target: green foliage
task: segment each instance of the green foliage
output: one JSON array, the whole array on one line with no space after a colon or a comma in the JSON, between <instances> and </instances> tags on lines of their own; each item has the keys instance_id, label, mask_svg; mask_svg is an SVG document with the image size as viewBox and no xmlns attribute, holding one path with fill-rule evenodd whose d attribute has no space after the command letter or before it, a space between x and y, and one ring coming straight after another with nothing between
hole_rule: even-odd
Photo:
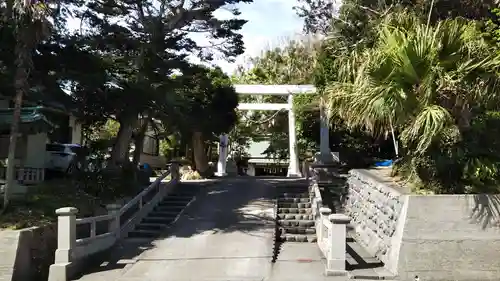
<instances>
[{"instance_id":1,"label":"green foliage","mask_svg":"<svg viewBox=\"0 0 500 281\"><path fill-rule=\"evenodd\" d=\"M493 127L498 125L496 114L483 112L499 110L500 98L498 93L500 62L496 48L487 43L478 23L461 19L439 21L429 26L415 14L403 12L388 13L378 24L373 46L367 45L338 56L339 51L332 51L326 48L323 54L330 57L320 68L319 86L328 96L330 108L334 108L349 128L360 128L378 136L388 135L393 128L403 147L404 154L396 169L414 182L437 193L452 193L490 191L499 178L498 171L497 143L486 137L487 130L496 131Z\"/></svg>"},{"instance_id":2,"label":"green foliage","mask_svg":"<svg viewBox=\"0 0 500 281\"><path fill-rule=\"evenodd\" d=\"M500 8L494 8L496 9L492 9L491 14L493 15L486 21L485 28L486 30L490 40L495 44L500 47Z\"/></svg>"},{"instance_id":3,"label":"green foliage","mask_svg":"<svg viewBox=\"0 0 500 281\"><path fill-rule=\"evenodd\" d=\"M210 69L199 67L193 67L189 72L177 78L184 87L177 89L177 94L183 98L183 103L177 108L170 109L173 118L163 120L165 123L170 122L169 126L188 134L195 131L203 132L204 136L211 138L230 131L236 122L236 108L238 104L238 97L233 87L230 79L220 68Z\"/></svg>"},{"instance_id":4,"label":"green foliage","mask_svg":"<svg viewBox=\"0 0 500 281\"><path fill-rule=\"evenodd\" d=\"M322 42L315 37L305 37L294 40L287 40L281 47L273 48L262 52L261 55L250 59L251 68L247 69L240 67L232 80L239 83L248 84L311 84L314 78L313 73L317 62L316 56ZM287 158L289 146L288 137L288 112L253 111L241 114L241 121L237 126L237 132L248 132L246 143L251 139L257 140L266 137L270 140L270 146L267 152L270 156L278 158ZM301 134L309 131L302 130L301 115L306 113L301 111L297 116L297 130L300 154L310 152L316 146L308 137ZM243 96L239 102L287 103L287 96L263 95L259 96ZM301 96L295 96L294 101L294 108L298 104L308 102ZM316 108L316 104L312 102L308 108Z\"/></svg>"}]
</instances>

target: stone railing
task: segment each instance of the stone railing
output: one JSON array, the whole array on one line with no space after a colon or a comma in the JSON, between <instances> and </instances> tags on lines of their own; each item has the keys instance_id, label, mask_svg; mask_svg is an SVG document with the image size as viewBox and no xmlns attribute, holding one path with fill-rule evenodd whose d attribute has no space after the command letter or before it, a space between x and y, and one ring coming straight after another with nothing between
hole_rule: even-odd
<instances>
[{"instance_id":1,"label":"stone railing","mask_svg":"<svg viewBox=\"0 0 500 281\"><path fill-rule=\"evenodd\" d=\"M54 264L50 266L49 275L49 281L67 281L72 276L79 271L86 258L110 248L121 238L125 238L132 229L165 197L180 180L179 165L175 163L170 166L170 170L157 179L124 206L113 204L107 206L108 214L94 217L80 218L75 218L79 210L73 207L66 207L55 210L58 217L57 249L55 253L55 260ZM172 179L166 184L161 183L170 174ZM86 233L85 237L78 237L77 234Z\"/></svg>"},{"instance_id":2,"label":"stone railing","mask_svg":"<svg viewBox=\"0 0 500 281\"><path fill-rule=\"evenodd\" d=\"M332 214L330 208L322 207L319 211L319 217L316 221L316 228L318 240L317 239L318 246L325 257L327 262L326 265L326 275L330 276L347 275L346 266L346 226L350 221L349 217L343 214Z\"/></svg>"},{"instance_id":3,"label":"stone railing","mask_svg":"<svg viewBox=\"0 0 500 281\"><path fill-rule=\"evenodd\" d=\"M43 168L21 167L16 167L15 172L15 177L16 179L19 184L36 184L44 181L45 177L45 169ZM0 167L0 179L6 179L6 167Z\"/></svg>"},{"instance_id":4,"label":"stone railing","mask_svg":"<svg viewBox=\"0 0 500 281\"><path fill-rule=\"evenodd\" d=\"M305 162L303 166L303 173L309 182L312 206L312 214L315 219L315 223L317 238L317 244L326 259L326 275L330 276L343 275L347 275L346 266L346 233L347 229L346 227L350 220L349 217L343 214L333 214L331 209L323 205L323 200L320 189L318 184L319 176L317 169L324 169L325 165L309 165Z\"/></svg>"}]
</instances>

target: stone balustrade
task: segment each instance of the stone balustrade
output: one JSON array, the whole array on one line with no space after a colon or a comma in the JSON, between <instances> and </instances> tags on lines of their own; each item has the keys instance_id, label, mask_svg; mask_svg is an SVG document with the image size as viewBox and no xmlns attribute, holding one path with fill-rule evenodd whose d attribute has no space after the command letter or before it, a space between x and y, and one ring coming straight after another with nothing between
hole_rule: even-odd
<instances>
[{"instance_id":1,"label":"stone balustrade","mask_svg":"<svg viewBox=\"0 0 500 281\"><path fill-rule=\"evenodd\" d=\"M310 181L310 188L312 207L312 213L315 219L316 232L317 236L317 244L326 259L325 275L330 276L339 276L347 275L346 266L346 246L347 224L351 221L349 217L343 214L333 214L330 208L323 206L323 199L318 184L319 173L312 171L315 169L322 169L329 168L324 165L309 165L304 162L303 169L303 173Z\"/></svg>"},{"instance_id":2,"label":"stone balustrade","mask_svg":"<svg viewBox=\"0 0 500 281\"><path fill-rule=\"evenodd\" d=\"M112 247L119 239L127 236L134 228L173 188L178 183L180 179L179 167L177 163L173 163L170 167L169 171L158 178L154 182L123 206L112 204L107 206L108 214L99 216L82 218L77 218L78 209L71 207L66 207L55 210L58 216L57 229L57 238L58 242L54 264L50 266L49 275L49 281L66 281L79 271L86 258L90 257L94 254L104 251ZM79 233L86 229L88 234L84 237L77 237L77 228ZM172 179L166 184L161 183L170 173Z\"/></svg>"},{"instance_id":3,"label":"stone balustrade","mask_svg":"<svg viewBox=\"0 0 500 281\"><path fill-rule=\"evenodd\" d=\"M45 177L45 169L43 168L21 167L16 167L15 172L15 177L16 179L19 184L36 184L44 181ZM6 179L6 167L0 167L0 179Z\"/></svg>"}]
</instances>

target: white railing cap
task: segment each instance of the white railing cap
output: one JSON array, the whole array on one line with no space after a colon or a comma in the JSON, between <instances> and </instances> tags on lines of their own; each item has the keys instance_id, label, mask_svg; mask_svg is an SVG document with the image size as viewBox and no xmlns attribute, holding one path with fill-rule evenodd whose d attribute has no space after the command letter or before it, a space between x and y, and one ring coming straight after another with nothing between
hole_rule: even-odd
<instances>
[{"instance_id":1,"label":"white railing cap","mask_svg":"<svg viewBox=\"0 0 500 281\"><path fill-rule=\"evenodd\" d=\"M319 210L321 214L331 214L331 212L332 212L330 208L326 207L321 207Z\"/></svg>"},{"instance_id":2,"label":"white railing cap","mask_svg":"<svg viewBox=\"0 0 500 281\"><path fill-rule=\"evenodd\" d=\"M328 219L334 224L348 224L350 221L350 217L344 214L332 214L328 216Z\"/></svg>"},{"instance_id":3,"label":"white railing cap","mask_svg":"<svg viewBox=\"0 0 500 281\"><path fill-rule=\"evenodd\" d=\"M56 214L61 216L66 215L74 215L78 213L78 209L74 207L62 207L64 208L60 208L55 211Z\"/></svg>"},{"instance_id":4,"label":"white railing cap","mask_svg":"<svg viewBox=\"0 0 500 281\"><path fill-rule=\"evenodd\" d=\"M107 210L119 210L122 206L123 205L117 204L107 204L106 207Z\"/></svg>"}]
</instances>

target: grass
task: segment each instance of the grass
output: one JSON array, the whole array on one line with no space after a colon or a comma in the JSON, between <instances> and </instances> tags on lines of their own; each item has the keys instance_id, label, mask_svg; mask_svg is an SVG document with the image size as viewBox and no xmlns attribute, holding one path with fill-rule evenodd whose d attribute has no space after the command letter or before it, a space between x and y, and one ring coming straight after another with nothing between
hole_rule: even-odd
<instances>
[{"instance_id":1,"label":"grass","mask_svg":"<svg viewBox=\"0 0 500 281\"><path fill-rule=\"evenodd\" d=\"M79 211L77 217L84 217L91 216L105 212L105 205L114 202L118 199L127 196L134 196L141 189L137 188L131 189L123 188L125 185L115 182L115 186L102 191L97 196L84 192L79 183L70 179L56 179L46 181L37 186L29 187L27 194L21 198L13 198L9 207L5 213L0 216L0 229L20 229L29 227L46 225L55 222L57 218L55 210L62 207L76 207ZM134 186L139 187L139 185Z\"/></svg>"},{"instance_id":2,"label":"grass","mask_svg":"<svg viewBox=\"0 0 500 281\"><path fill-rule=\"evenodd\" d=\"M5 213L0 216L0 229L18 229L36 226L46 225L55 222L57 218L55 211L56 209L69 206L79 208L79 216L91 215L96 209L100 207L103 202L97 198L78 190L70 180L51 180L43 183L37 186L30 187L28 192L23 198L13 198L11 204Z\"/></svg>"}]
</instances>

